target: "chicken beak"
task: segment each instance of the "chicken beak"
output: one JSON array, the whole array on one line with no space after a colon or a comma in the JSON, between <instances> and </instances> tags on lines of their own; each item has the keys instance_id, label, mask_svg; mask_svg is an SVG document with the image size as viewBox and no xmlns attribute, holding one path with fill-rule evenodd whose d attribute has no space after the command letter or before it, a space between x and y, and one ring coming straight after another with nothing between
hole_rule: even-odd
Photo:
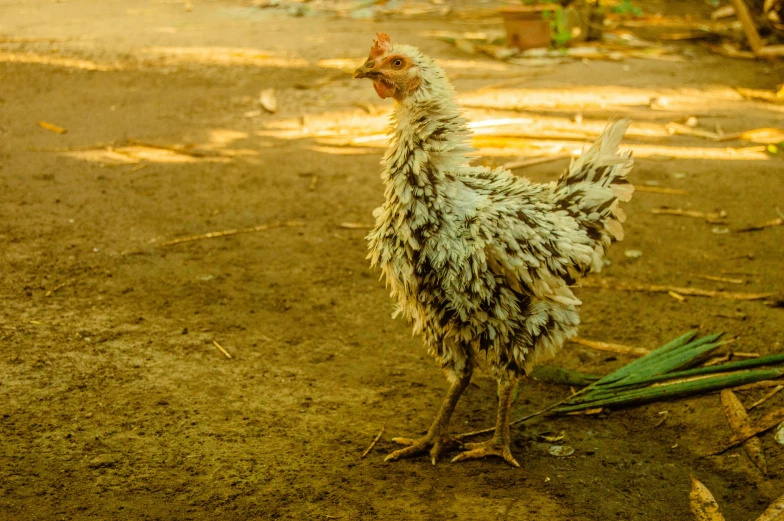
<instances>
[{"instance_id":1,"label":"chicken beak","mask_svg":"<svg viewBox=\"0 0 784 521\"><path fill-rule=\"evenodd\" d=\"M353 75L353 78L357 79L366 78L370 77L373 71L373 63L366 63L356 70Z\"/></svg>"}]
</instances>

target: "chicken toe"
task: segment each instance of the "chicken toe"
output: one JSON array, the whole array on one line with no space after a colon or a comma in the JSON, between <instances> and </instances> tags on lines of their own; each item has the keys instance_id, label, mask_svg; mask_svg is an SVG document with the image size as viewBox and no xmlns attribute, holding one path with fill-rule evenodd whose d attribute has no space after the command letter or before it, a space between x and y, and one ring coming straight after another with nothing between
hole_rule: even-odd
<instances>
[{"instance_id":1,"label":"chicken toe","mask_svg":"<svg viewBox=\"0 0 784 521\"><path fill-rule=\"evenodd\" d=\"M462 445L445 433L434 435L428 434L419 439L401 438L393 438L393 442L405 445L408 447L390 453L385 459L385 461L394 461L398 459L415 456L429 451L432 464L436 464L439 456L445 451L461 447Z\"/></svg>"},{"instance_id":2,"label":"chicken toe","mask_svg":"<svg viewBox=\"0 0 784 521\"><path fill-rule=\"evenodd\" d=\"M512 454L509 447L509 443L497 438L493 438L485 442L477 443L468 443L464 445L468 450L459 454L450 461L457 462L472 459L477 459L484 458L488 456L498 456L504 459L506 462L515 467L521 467Z\"/></svg>"}]
</instances>

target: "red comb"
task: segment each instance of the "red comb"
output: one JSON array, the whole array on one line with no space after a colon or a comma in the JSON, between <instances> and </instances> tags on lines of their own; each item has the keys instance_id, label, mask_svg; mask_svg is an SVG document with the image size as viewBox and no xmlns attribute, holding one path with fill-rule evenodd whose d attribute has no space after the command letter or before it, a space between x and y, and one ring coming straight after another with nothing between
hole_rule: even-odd
<instances>
[{"instance_id":1,"label":"red comb","mask_svg":"<svg viewBox=\"0 0 784 521\"><path fill-rule=\"evenodd\" d=\"M379 57L387 53L391 48L391 41L389 36L385 33L377 33L377 39L374 40L374 44L370 52L370 57L375 58Z\"/></svg>"}]
</instances>

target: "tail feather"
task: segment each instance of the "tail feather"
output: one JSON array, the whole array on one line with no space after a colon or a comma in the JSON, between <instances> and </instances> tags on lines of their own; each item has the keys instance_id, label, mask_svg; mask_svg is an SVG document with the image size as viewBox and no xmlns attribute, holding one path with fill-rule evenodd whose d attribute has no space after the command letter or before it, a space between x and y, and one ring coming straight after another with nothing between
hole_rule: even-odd
<instances>
[{"instance_id":1,"label":"tail feather","mask_svg":"<svg viewBox=\"0 0 784 521\"><path fill-rule=\"evenodd\" d=\"M570 213L596 242L596 257L593 268L598 270L605 248L614 240L623 240L622 224L625 220L625 214L618 203L630 201L634 188L626 178L632 167L633 162L629 151L619 152L619 145L630 123L629 119L622 119L612 123L583 154L574 160L555 185L556 197L561 207Z\"/></svg>"}]
</instances>

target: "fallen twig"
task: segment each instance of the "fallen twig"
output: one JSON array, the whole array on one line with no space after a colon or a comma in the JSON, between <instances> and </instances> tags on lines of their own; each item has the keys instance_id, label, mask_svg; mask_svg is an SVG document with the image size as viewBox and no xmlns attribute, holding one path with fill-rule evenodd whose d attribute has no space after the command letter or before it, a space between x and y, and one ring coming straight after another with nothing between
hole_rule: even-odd
<instances>
[{"instance_id":1,"label":"fallen twig","mask_svg":"<svg viewBox=\"0 0 784 521\"><path fill-rule=\"evenodd\" d=\"M745 284L745 281L741 279L736 279L724 277L707 275L695 275L695 277L706 280L712 281L729 283L736 284Z\"/></svg>"},{"instance_id":2,"label":"fallen twig","mask_svg":"<svg viewBox=\"0 0 784 521\"><path fill-rule=\"evenodd\" d=\"M71 283L73 281L66 281L57 285L51 289L46 291L45 294L46 298L50 296L57 291L67 285Z\"/></svg>"},{"instance_id":3,"label":"fallen twig","mask_svg":"<svg viewBox=\"0 0 784 521\"><path fill-rule=\"evenodd\" d=\"M767 393L761 398L748 407L748 412L755 408L764 403L783 389L784 389L784 385L777 385L774 389Z\"/></svg>"},{"instance_id":4,"label":"fallen twig","mask_svg":"<svg viewBox=\"0 0 784 521\"><path fill-rule=\"evenodd\" d=\"M382 426L381 430L379 432L373 440L368 448L364 451L360 457L361 458L362 458L366 457L369 453L375 446L380 439L383 434L385 430L385 426Z\"/></svg>"},{"instance_id":5,"label":"fallen twig","mask_svg":"<svg viewBox=\"0 0 784 521\"><path fill-rule=\"evenodd\" d=\"M349 229L366 229L368 230L373 228L373 226L372 225L368 225L361 223L346 222L342 222L339 226L340 228Z\"/></svg>"},{"instance_id":6,"label":"fallen twig","mask_svg":"<svg viewBox=\"0 0 784 521\"><path fill-rule=\"evenodd\" d=\"M772 227L783 226L784 224L784 218L779 217L779 218L774 219L758 225L754 225L740 229L732 230L733 232L738 233L757 231Z\"/></svg>"},{"instance_id":7,"label":"fallen twig","mask_svg":"<svg viewBox=\"0 0 784 521\"><path fill-rule=\"evenodd\" d=\"M764 380L752 383L738 386L731 388L735 392L742 392L773 387L775 387L782 384L781 380Z\"/></svg>"},{"instance_id":8,"label":"fallen twig","mask_svg":"<svg viewBox=\"0 0 784 521\"><path fill-rule=\"evenodd\" d=\"M667 188L643 185L635 185L635 191L665 194L672 195L687 195L688 191L680 189Z\"/></svg>"},{"instance_id":9,"label":"fallen twig","mask_svg":"<svg viewBox=\"0 0 784 521\"><path fill-rule=\"evenodd\" d=\"M679 287L668 285L652 285L629 282L617 281L601 278L587 278L582 281L582 287L588 287L638 292L667 293L673 291L681 295L728 299L746 301L771 299L777 293L750 293L709 290L694 288Z\"/></svg>"},{"instance_id":10,"label":"fallen twig","mask_svg":"<svg viewBox=\"0 0 784 521\"><path fill-rule=\"evenodd\" d=\"M719 212L704 212L680 209L659 208L657 209L651 209L652 213L659 215L660 214L673 215L697 218L705 219L709 224L720 224L725 222L726 218L726 212L723 211Z\"/></svg>"},{"instance_id":11,"label":"fallen twig","mask_svg":"<svg viewBox=\"0 0 784 521\"><path fill-rule=\"evenodd\" d=\"M730 0L733 6L737 17L741 23L750 47L756 56L763 44L752 17L748 9L743 0Z\"/></svg>"},{"instance_id":12,"label":"fallen twig","mask_svg":"<svg viewBox=\"0 0 784 521\"><path fill-rule=\"evenodd\" d=\"M58 134L67 134L68 130L60 126L44 121L37 121L38 126L42 128Z\"/></svg>"},{"instance_id":13,"label":"fallen twig","mask_svg":"<svg viewBox=\"0 0 784 521\"><path fill-rule=\"evenodd\" d=\"M679 302L683 302L687 301L685 297L676 292L671 290L667 292L668 295Z\"/></svg>"},{"instance_id":14,"label":"fallen twig","mask_svg":"<svg viewBox=\"0 0 784 521\"><path fill-rule=\"evenodd\" d=\"M717 133L691 127L677 123L672 122L665 125L665 126L669 133L676 134L686 135L705 138L713 140L719 140L722 136L718 135Z\"/></svg>"},{"instance_id":15,"label":"fallen twig","mask_svg":"<svg viewBox=\"0 0 784 521\"><path fill-rule=\"evenodd\" d=\"M128 170L128 173L134 173L150 166L150 163L142 163Z\"/></svg>"},{"instance_id":16,"label":"fallen twig","mask_svg":"<svg viewBox=\"0 0 784 521\"><path fill-rule=\"evenodd\" d=\"M215 340L211 341L215 346L226 358L231 359L233 358L231 354L222 346Z\"/></svg>"},{"instance_id":17,"label":"fallen twig","mask_svg":"<svg viewBox=\"0 0 784 521\"><path fill-rule=\"evenodd\" d=\"M585 339L576 337L568 340L571 342L586 346L598 350L611 352L621 354L643 356L651 352L650 350L642 347L633 347L617 344Z\"/></svg>"},{"instance_id":18,"label":"fallen twig","mask_svg":"<svg viewBox=\"0 0 784 521\"><path fill-rule=\"evenodd\" d=\"M276 222L257 226L249 228L235 229L216 232L210 232L205 234L183 237L163 242L156 246L163 247L200 240L227 236L245 233L264 231L270 229L285 227L304 227L305 223L298 221L287 221L285 222Z\"/></svg>"}]
</instances>

